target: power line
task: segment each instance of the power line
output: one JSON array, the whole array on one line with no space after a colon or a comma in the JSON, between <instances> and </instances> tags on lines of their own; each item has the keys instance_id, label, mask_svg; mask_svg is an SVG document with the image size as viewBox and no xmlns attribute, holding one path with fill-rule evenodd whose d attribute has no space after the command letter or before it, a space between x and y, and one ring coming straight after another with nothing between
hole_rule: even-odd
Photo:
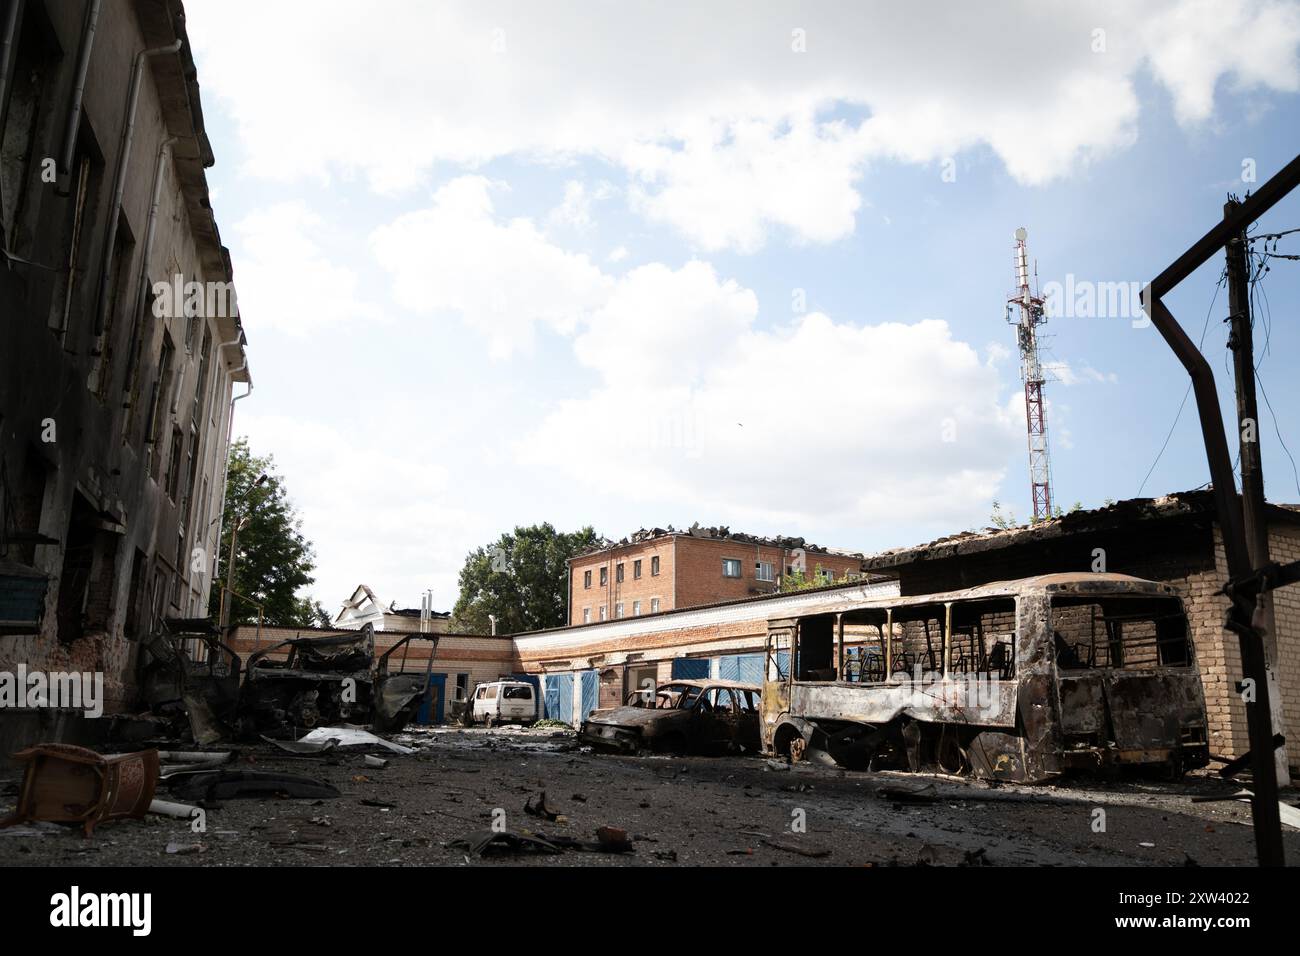
<instances>
[{"instance_id":1,"label":"power line","mask_svg":"<svg viewBox=\"0 0 1300 956\"><path fill-rule=\"evenodd\" d=\"M1192 389L1191 383L1189 382L1172 424L1159 452L1139 487L1137 495L1139 498L1146 484L1165 451L1173 435ZM1207 311L1198 345L1198 350L1202 348L1208 329L1209 321L1219 293L1226 281L1226 267L1222 272L1216 285L1214 295Z\"/></svg>"}]
</instances>

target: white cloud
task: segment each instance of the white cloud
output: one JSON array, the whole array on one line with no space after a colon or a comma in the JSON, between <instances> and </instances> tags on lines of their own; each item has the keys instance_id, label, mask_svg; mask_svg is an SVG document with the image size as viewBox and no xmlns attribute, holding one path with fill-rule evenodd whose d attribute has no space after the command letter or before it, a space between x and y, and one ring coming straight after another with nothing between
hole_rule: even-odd
<instances>
[{"instance_id":1,"label":"white cloud","mask_svg":"<svg viewBox=\"0 0 1300 956\"><path fill-rule=\"evenodd\" d=\"M755 327L757 303L750 291L717 279L710 267L691 262L677 272L656 264L630 273L575 344L579 357L600 370L604 382L584 398L562 402L537 431L517 444L522 467L554 469L595 490L607 490L614 475L620 496L635 501L676 502L695 513L764 526L825 521L963 520L993 497L1020 435L1002 405L1000 380L969 345L953 340L946 322L838 324L819 312L801 317L785 330L765 331ZM648 317L674 315L686 296L699 310L658 325ZM592 470L590 457L573 452L588 446L600 455L600 467ZM692 346L685 337L692 328L700 339Z\"/></svg>"},{"instance_id":2,"label":"white cloud","mask_svg":"<svg viewBox=\"0 0 1300 956\"><path fill-rule=\"evenodd\" d=\"M611 283L585 255L569 253L550 243L532 221L522 218L504 220L496 215L492 198L493 183L481 176L462 176L439 188L429 208L409 213L371 235L371 249L392 276L395 300L418 315L456 314L487 338L491 355L501 359L530 346L538 324L558 332L573 332L581 315L605 301Z\"/></svg>"},{"instance_id":3,"label":"white cloud","mask_svg":"<svg viewBox=\"0 0 1300 956\"><path fill-rule=\"evenodd\" d=\"M423 183L437 162L473 166L504 155L562 161L586 154L624 166L637 190L631 197L649 217L674 225L702 249L757 249L774 225L799 241L826 242L849 234L862 201L856 183L874 158L929 163L984 145L1023 183L1045 183L1134 142L1140 113L1134 80L1146 69L1172 94L1179 121L1196 124L1213 115L1216 89L1300 90L1300 12L1286 0L1166 0L1063 5L1026 2L999 5L909 4L906 8L831 6L794 9L778 3L657 4L433 4L412 0L375 7L337 0L298 4L191 0L187 5L205 87L223 101L239 126L249 174L283 181L363 177L377 190L395 192ZM791 50L795 27L806 32L806 53ZM1104 51L1097 51L1097 29L1104 29Z\"/></svg>"},{"instance_id":4,"label":"white cloud","mask_svg":"<svg viewBox=\"0 0 1300 956\"><path fill-rule=\"evenodd\" d=\"M352 268L331 261L314 237L328 231L324 220L300 201L281 202L251 214L235 225L241 248L236 277L241 315L253 329L272 329L301 337L326 326L383 318L379 308L360 297L358 276Z\"/></svg>"}]
</instances>

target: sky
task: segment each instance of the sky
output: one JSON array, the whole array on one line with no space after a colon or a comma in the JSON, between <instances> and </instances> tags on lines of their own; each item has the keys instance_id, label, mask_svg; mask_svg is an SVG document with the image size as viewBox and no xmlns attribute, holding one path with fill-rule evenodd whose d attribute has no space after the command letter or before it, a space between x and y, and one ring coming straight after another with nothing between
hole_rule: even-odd
<instances>
[{"instance_id":1,"label":"sky","mask_svg":"<svg viewBox=\"0 0 1300 956\"><path fill-rule=\"evenodd\" d=\"M436 609L450 610L465 554L517 525L541 522L620 538L641 527L715 525L870 553L989 525L994 501L1022 522L1031 516L1023 389L1006 303L1014 287L1013 232L1023 226L1051 315L1042 328L1054 500L1065 508L1196 488L1210 477L1183 368L1121 289L1139 289L1215 223L1228 196L1256 188L1300 151L1300 5L1294 2L892 3L505 3L188 0L186 9L216 166L208 171L214 210L232 257L255 389L237 408L234 431L275 461L318 557L312 595L334 610L362 582L404 607L432 588ZM1292 455L1300 455L1300 261L1272 259L1255 288L1257 356L1266 493L1274 501L1300 502ZM1165 299L1214 366L1225 413L1231 413L1232 382L1218 257ZM1300 193L1251 226L1259 234L1300 227ZM1299 233L1279 240L1278 253L1300 254Z\"/></svg>"}]
</instances>

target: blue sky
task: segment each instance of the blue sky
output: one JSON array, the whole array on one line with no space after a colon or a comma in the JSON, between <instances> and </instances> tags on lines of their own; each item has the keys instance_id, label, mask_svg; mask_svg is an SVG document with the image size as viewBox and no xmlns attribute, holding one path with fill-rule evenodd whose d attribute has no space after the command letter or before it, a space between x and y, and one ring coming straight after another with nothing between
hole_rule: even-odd
<instances>
[{"instance_id":1,"label":"blue sky","mask_svg":"<svg viewBox=\"0 0 1300 956\"><path fill-rule=\"evenodd\" d=\"M1300 148L1300 13L1294 3L1190 3L1045 5L934 5L927 11L831 4L653 5L261 4L191 0L187 5L216 165L209 173L215 211L233 258L256 390L239 408L234 430L276 459L319 555L315 596L332 607L362 581L409 607L426 586L449 609L464 553L518 523L589 524L615 538L643 526L713 524L872 552L986 524L995 498L1024 520L1030 513L1021 386L1004 304L1012 285L1012 231L1025 225L1041 282L1145 283L1221 216L1224 197L1262 183ZM1045 328L1057 378L1047 390L1055 500L1091 506L1136 495L1174 420L1187 378L1156 332L1123 316L1054 317ZM1262 282L1275 320L1263 355L1265 314L1258 317L1261 378L1292 454L1300 454L1297 370L1300 262L1278 261ZM1209 479L1190 401L1142 494L1185 490ZM1166 300L1198 338L1220 273L1216 260ZM1270 498L1300 502L1293 469L1264 408L1263 453ZM1225 292L1212 310L1205 345L1228 411L1232 384L1225 372ZM1300 196L1291 197L1256 227L1265 232L1300 226ZM1278 249L1300 253L1300 235Z\"/></svg>"}]
</instances>

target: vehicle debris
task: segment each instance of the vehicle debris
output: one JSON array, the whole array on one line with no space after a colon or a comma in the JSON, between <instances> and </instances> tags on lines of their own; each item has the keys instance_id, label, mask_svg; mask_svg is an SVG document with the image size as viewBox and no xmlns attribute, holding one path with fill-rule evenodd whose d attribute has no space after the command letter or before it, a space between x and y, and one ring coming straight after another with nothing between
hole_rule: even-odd
<instances>
[{"instance_id":1,"label":"vehicle debris","mask_svg":"<svg viewBox=\"0 0 1300 956\"><path fill-rule=\"evenodd\" d=\"M226 771L205 771L181 776L171 788L173 793L182 798L202 802L232 799L273 797L282 795L299 799L329 799L341 796L340 791L331 784L305 776L287 773L263 771Z\"/></svg>"},{"instance_id":2,"label":"vehicle debris","mask_svg":"<svg viewBox=\"0 0 1300 956\"><path fill-rule=\"evenodd\" d=\"M414 749L382 738L362 728L353 726L339 727L318 727L297 741L298 744L323 744L334 740L334 746L340 747L359 746L378 746L397 754L408 755L416 752Z\"/></svg>"},{"instance_id":3,"label":"vehicle debris","mask_svg":"<svg viewBox=\"0 0 1300 956\"><path fill-rule=\"evenodd\" d=\"M651 694L648 690L629 693L624 706L592 713L581 725L579 741L594 748L634 754L644 750L666 753L718 753L757 752L760 740L760 688L753 684L713 680L694 681L674 680L659 687Z\"/></svg>"},{"instance_id":4,"label":"vehicle debris","mask_svg":"<svg viewBox=\"0 0 1300 956\"><path fill-rule=\"evenodd\" d=\"M297 729L347 723L370 726L382 733L398 733L414 718L427 694L438 638L432 634L410 633L381 655L376 656L373 625L368 624L356 632L327 637L294 638L257 650L245 663L233 649L221 641L217 628L207 618L164 621L162 629L143 645L142 693L153 714L167 721L177 739L185 729L203 747L228 738L291 737ZM432 645L422 673L405 673L406 658L413 641L429 641ZM198 647L197 661L188 650Z\"/></svg>"}]
</instances>

